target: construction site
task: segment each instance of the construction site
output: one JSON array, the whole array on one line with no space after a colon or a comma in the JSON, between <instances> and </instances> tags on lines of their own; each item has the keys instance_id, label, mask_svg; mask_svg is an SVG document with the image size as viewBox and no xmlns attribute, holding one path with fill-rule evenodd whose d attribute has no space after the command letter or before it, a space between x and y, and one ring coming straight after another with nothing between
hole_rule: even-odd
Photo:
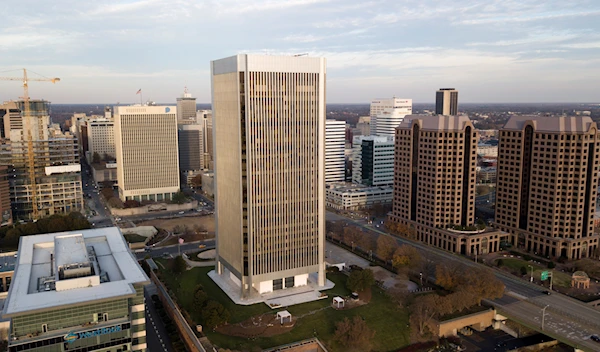
<instances>
[{"instance_id":1,"label":"construction site","mask_svg":"<svg viewBox=\"0 0 600 352\"><path fill-rule=\"evenodd\" d=\"M28 88L28 81L42 81L57 82L58 78L43 78L27 79L27 72L23 69L23 77L0 77L0 80L23 81L24 95L20 100L4 102L0 107L0 165L7 166L12 217L16 220L33 220L56 214L61 214L82 210L84 206L82 188L80 158L77 138L68 132L62 132L58 124L52 124L49 113L49 101L29 99Z\"/></svg>"}]
</instances>

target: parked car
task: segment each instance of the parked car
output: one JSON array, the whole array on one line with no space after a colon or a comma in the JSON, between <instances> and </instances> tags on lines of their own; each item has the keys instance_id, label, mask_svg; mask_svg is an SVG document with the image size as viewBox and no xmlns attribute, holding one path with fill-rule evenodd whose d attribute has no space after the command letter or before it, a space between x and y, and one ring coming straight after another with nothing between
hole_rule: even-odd
<instances>
[{"instance_id":1,"label":"parked car","mask_svg":"<svg viewBox=\"0 0 600 352\"><path fill-rule=\"evenodd\" d=\"M600 337L596 335L592 335L591 334L590 339L596 342L600 343Z\"/></svg>"}]
</instances>

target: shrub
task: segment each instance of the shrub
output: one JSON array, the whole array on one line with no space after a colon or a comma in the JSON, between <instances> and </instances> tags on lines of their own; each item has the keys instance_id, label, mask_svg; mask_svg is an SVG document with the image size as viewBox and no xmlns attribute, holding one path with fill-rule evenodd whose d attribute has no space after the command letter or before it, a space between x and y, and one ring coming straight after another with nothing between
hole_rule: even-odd
<instances>
[{"instance_id":1,"label":"shrub","mask_svg":"<svg viewBox=\"0 0 600 352\"><path fill-rule=\"evenodd\" d=\"M556 266L556 264L552 261L550 261L547 265L548 268L551 269L555 268Z\"/></svg>"},{"instance_id":2,"label":"shrub","mask_svg":"<svg viewBox=\"0 0 600 352\"><path fill-rule=\"evenodd\" d=\"M497 267L500 267L504 265L504 263L503 259L498 259L497 262Z\"/></svg>"},{"instance_id":3,"label":"shrub","mask_svg":"<svg viewBox=\"0 0 600 352\"><path fill-rule=\"evenodd\" d=\"M525 266L521 266L520 271L521 275L526 275L527 273L527 268Z\"/></svg>"}]
</instances>

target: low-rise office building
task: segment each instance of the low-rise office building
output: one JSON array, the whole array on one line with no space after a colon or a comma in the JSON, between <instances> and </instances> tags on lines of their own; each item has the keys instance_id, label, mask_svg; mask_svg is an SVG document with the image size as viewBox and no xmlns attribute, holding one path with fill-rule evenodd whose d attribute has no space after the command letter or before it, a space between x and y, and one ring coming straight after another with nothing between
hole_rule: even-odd
<instances>
[{"instance_id":1,"label":"low-rise office building","mask_svg":"<svg viewBox=\"0 0 600 352\"><path fill-rule=\"evenodd\" d=\"M150 281L132 255L119 229L115 227L38 235L22 236L20 241L16 268L7 299L4 305L3 316L11 319L8 347L10 351L146 351L144 287Z\"/></svg>"},{"instance_id":2,"label":"low-rise office building","mask_svg":"<svg viewBox=\"0 0 600 352\"><path fill-rule=\"evenodd\" d=\"M370 207L379 204L391 204L393 197L393 186L388 186L370 187L349 183L335 183L326 185L326 206L332 208L340 210L357 210Z\"/></svg>"},{"instance_id":3,"label":"low-rise office building","mask_svg":"<svg viewBox=\"0 0 600 352\"><path fill-rule=\"evenodd\" d=\"M100 162L92 165L92 174L94 181L97 185L101 185L105 182L109 182L114 185L118 184L117 183L117 166L116 162Z\"/></svg>"},{"instance_id":4,"label":"low-rise office building","mask_svg":"<svg viewBox=\"0 0 600 352\"><path fill-rule=\"evenodd\" d=\"M478 167L477 170L477 184L485 184L496 183L497 171L496 167Z\"/></svg>"}]
</instances>

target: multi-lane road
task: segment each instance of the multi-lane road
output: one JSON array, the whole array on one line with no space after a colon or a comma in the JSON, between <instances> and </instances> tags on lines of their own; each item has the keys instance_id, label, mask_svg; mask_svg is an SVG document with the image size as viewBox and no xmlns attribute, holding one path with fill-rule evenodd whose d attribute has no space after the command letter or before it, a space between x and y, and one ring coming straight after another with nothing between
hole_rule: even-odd
<instances>
[{"instance_id":1,"label":"multi-lane road","mask_svg":"<svg viewBox=\"0 0 600 352\"><path fill-rule=\"evenodd\" d=\"M505 316L555 338L570 345L586 351L600 351L600 344L590 339L591 334L600 334L600 312L583 303L559 293L544 294L545 289L498 270L492 269L505 286L505 295L501 298L490 302ZM445 262L452 261L473 267L482 265L461 256L416 242L393 236L401 244L406 243L428 253L428 259L434 262ZM366 224L364 220L355 220L336 214L327 212L327 220L340 220L355 224L370 232L391 236L379 228ZM542 314L544 319L544 330L541 329ZM547 306L544 315L541 309Z\"/></svg>"}]
</instances>

